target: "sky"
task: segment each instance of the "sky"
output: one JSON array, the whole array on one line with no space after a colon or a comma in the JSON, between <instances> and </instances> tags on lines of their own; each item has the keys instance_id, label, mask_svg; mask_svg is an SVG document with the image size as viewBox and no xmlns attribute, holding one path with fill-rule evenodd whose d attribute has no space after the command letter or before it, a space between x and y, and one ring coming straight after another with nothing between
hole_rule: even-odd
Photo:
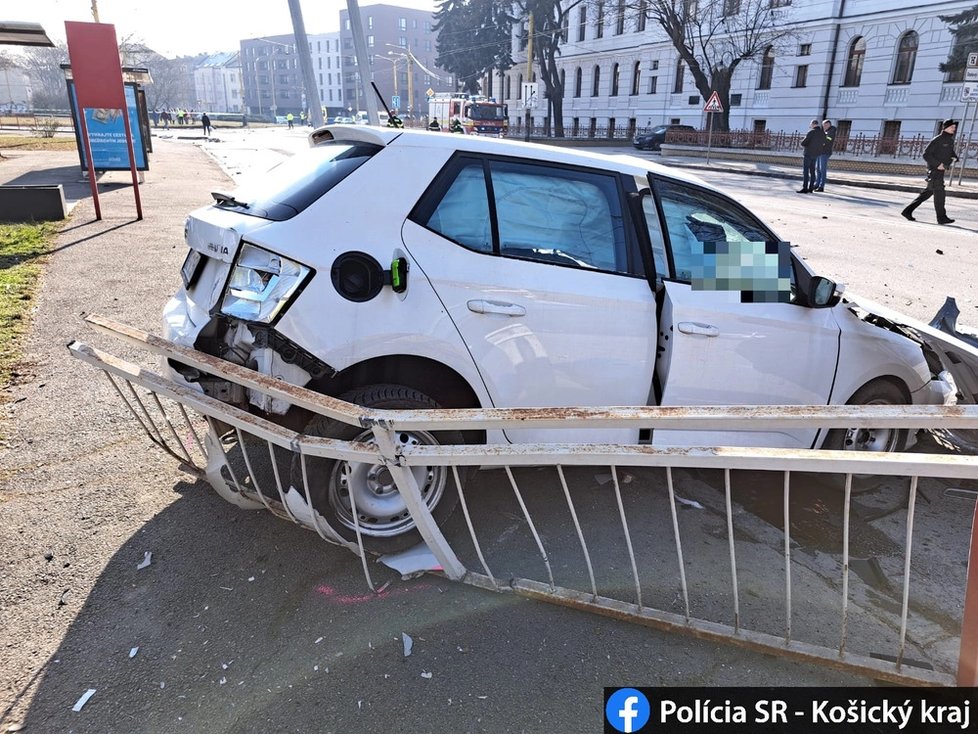
<instances>
[{"instance_id":1,"label":"sky","mask_svg":"<svg viewBox=\"0 0 978 734\"><path fill-rule=\"evenodd\" d=\"M288 0L96 0L100 22L114 24L118 40L130 35L166 57L214 52L238 50L240 39L292 33ZM93 22L92 8L93 0L0 0L0 21L40 22L52 40L65 41L64 20ZM339 12L346 7L346 0L300 0L305 28L308 34L339 31ZM361 9L377 4L434 10L438 0L360 0Z\"/></svg>"}]
</instances>

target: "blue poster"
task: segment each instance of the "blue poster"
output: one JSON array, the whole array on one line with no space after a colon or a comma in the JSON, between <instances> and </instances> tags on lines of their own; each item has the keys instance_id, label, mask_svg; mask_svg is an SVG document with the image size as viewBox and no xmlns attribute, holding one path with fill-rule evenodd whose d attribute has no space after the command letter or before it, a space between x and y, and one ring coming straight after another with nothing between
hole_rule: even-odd
<instances>
[{"instance_id":1,"label":"blue poster","mask_svg":"<svg viewBox=\"0 0 978 734\"><path fill-rule=\"evenodd\" d=\"M95 171L130 170L123 115L121 109L97 108L86 108L84 112L91 147ZM137 170L148 170L147 156L141 130L138 121L135 86L126 84L125 94L132 136L135 161ZM79 151L83 169L87 169L87 160L83 143L80 139L81 129L77 119L78 109L74 84L70 84L72 110L75 117Z\"/></svg>"}]
</instances>

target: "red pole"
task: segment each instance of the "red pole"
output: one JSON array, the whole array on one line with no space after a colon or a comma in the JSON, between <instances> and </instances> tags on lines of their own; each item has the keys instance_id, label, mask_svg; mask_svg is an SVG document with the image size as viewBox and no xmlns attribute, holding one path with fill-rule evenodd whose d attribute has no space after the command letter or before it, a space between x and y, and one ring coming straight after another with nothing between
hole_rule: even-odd
<instances>
[{"instance_id":1,"label":"red pole","mask_svg":"<svg viewBox=\"0 0 978 734\"><path fill-rule=\"evenodd\" d=\"M122 109L124 126L126 135L127 147L132 178L133 188L137 214L137 221L143 219L136 166L132 136L128 111L128 103Z\"/></svg>"},{"instance_id":2,"label":"red pole","mask_svg":"<svg viewBox=\"0 0 978 734\"><path fill-rule=\"evenodd\" d=\"M79 106L79 117L81 128L82 139L85 151L85 155L88 169L89 179L95 210L96 220L101 220L100 204L95 177L95 171L93 167L93 160L91 146L89 138L85 110Z\"/></svg>"},{"instance_id":3,"label":"red pole","mask_svg":"<svg viewBox=\"0 0 978 734\"><path fill-rule=\"evenodd\" d=\"M978 503L976 501L973 519L968 566L957 679L957 686L970 687L978 686L978 532Z\"/></svg>"}]
</instances>

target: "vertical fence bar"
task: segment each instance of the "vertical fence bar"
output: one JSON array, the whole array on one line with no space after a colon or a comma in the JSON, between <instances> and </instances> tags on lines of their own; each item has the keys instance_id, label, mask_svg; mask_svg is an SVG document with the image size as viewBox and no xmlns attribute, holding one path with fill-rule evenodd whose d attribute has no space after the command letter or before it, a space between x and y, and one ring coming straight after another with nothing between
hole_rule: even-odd
<instances>
[{"instance_id":1,"label":"vertical fence bar","mask_svg":"<svg viewBox=\"0 0 978 734\"><path fill-rule=\"evenodd\" d=\"M312 503L308 475L306 456L302 451L300 440L296 438L292 447L292 452L298 455L300 460L300 467L303 485L303 491L306 503L309 510L313 528L324 541L337 543L348 549L352 550L351 544L342 537L328 522L324 531L320 515ZM369 587L374 590L370 573L366 573L366 579Z\"/></svg>"},{"instance_id":2,"label":"vertical fence bar","mask_svg":"<svg viewBox=\"0 0 978 734\"><path fill-rule=\"evenodd\" d=\"M494 588L498 590L499 586L494 575L489 568L482 550L481 545L478 541L467 505L462 485L456 465L452 465L452 471L464 517L475 549L478 557L486 574L491 580Z\"/></svg>"},{"instance_id":3,"label":"vertical fence bar","mask_svg":"<svg viewBox=\"0 0 978 734\"><path fill-rule=\"evenodd\" d=\"M784 471L783 510L785 573L786 595L786 643L791 641L792 632L791 627L792 605L790 535L790 471Z\"/></svg>"},{"instance_id":4,"label":"vertical fence bar","mask_svg":"<svg viewBox=\"0 0 978 734\"><path fill-rule=\"evenodd\" d=\"M547 571L551 591L555 591L556 587L549 558L521 495L510 466L506 465L505 470L533 537L536 543Z\"/></svg>"},{"instance_id":5,"label":"vertical fence bar","mask_svg":"<svg viewBox=\"0 0 978 734\"><path fill-rule=\"evenodd\" d=\"M166 444L158 427L152 419L145 406L133 387L131 383L127 379L126 384L134 400L141 410L149 426L151 426L156 435L156 439L162 447ZM151 439L152 437L152 433L150 433Z\"/></svg>"},{"instance_id":6,"label":"vertical fence bar","mask_svg":"<svg viewBox=\"0 0 978 734\"><path fill-rule=\"evenodd\" d=\"M193 426L189 417L182 403L177 403L183 418L199 450L206 461L206 451L202 442L196 430Z\"/></svg>"},{"instance_id":7,"label":"vertical fence bar","mask_svg":"<svg viewBox=\"0 0 978 734\"><path fill-rule=\"evenodd\" d=\"M151 441L155 441L150 430L142 418L119 387L111 374L107 372L103 372L123 402L140 425Z\"/></svg>"},{"instance_id":8,"label":"vertical fence bar","mask_svg":"<svg viewBox=\"0 0 978 734\"><path fill-rule=\"evenodd\" d=\"M157 394L155 392L151 394L156 405L177 445L184 455L188 464L192 464L192 459L187 448L177 433Z\"/></svg>"},{"instance_id":9,"label":"vertical fence bar","mask_svg":"<svg viewBox=\"0 0 978 734\"><path fill-rule=\"evenodd\" d=\"M616 499L625 536L626 545L629 555L636 591L637 604L639 609L643 608L642 599L641 586L637 569L637 565L623 506L616 466L612 465L611 470Z\"/></svg>"},{"instance_id":10,"label":"vertical fence bar","mask_svg":"<svg viewBox=\"0 0 978 734\"><path fill-rule=\"evenodd\" d=\"M681 589L683 595L685 616L688 621L691 615L690 610L687 582L685 572L684 559L678 522L672 472L672 467L666 467L667 486L670 500L670 507L680 575Z\"/></svg>"},{"instance_id":11,"label":"vertical fence bar","mask_svg":"<svg viewBox=\"0 0 978 734\"><path fill-rule=\"evenodd\" d=\"M732 506L730 472L729 468L724 470L725 498L729 553L730 558L734 607L735 632L740 632L740 617L738 581L732 515Z\"/></svg>"},{"instance_id":12,"label":"vertical fence bar","mask_svg":"<svg viewBox=\"0 0 978 734\"><path fill-rule=\"evenodd\" d=\"M274 444L270 442L266 442L269 450L269 455L274 478L280 501L290 519L295 523L301 525L301 522L295 516L286 500L282 482L280 476L274 451ZM315 518L315 512L310 503L309 507L311 515Z\"/></svg>"},{"instance_id":13,"label":"vertical fence bar","mask_svg":"<svg viewBox=\"0 0 978 734\"><path fill-rule=\"evenodd\" d=\"M839 651L840 658L844 653L847 640L848 614L849 555L850 525L851 495L852 473L846 474L844 497L843 528L842 591L842 609L841 632Z\"/></svg>"},{"instance_id":14,"label":"vertical fence bar","mask_svg":"<svg viewBox=\"0 0 978 734\"><path fill-rule=\"evenodd\" d=\"M896 664L897 670L900 670L905 652L907 623L909 606L910 571L912 551L912 537L914 522L914 514L918 480L918 476L912 476L910 483L910 489L908 501L907 523L906 530L904 571L899 648Z\"/></svg>"},{"instance_id":15,"label":"vertical fence bar","mask_svg":"<svg viewBox=\"0 0 978 734\"><path fill-rule=\"evenodd\" d=\"M571 498L565 476L561 465L557 463L556 467L572 519L584 554L591 586L593 599L597 597L596 583L590 556L573 502Z\"/></svg>"},{"instance_id":16,"label":"vertical fence bar","mask_svg":"<svg viewBox=\"0 0 978 734\"><path fill-rule=\"evenodd\" d=\"M966 583L964 609L957 676L957 686L970 687L978 686L978 502L976 502L973 515Z\"/></svg>"},{"instance_id":17,"label":"vertical fence bar","mask_svg":"<svg viewBox=\"0 0 978 734\"><path fill-rule=\"evenodd\" d=\"M236 434L242 453L249 476L251 477L254 488L261 502L267 510L272 511L260 487L255 474L251 466L249 455L244 444L244 440L241 428L235 427Z\"/></svg>"},{"instance_id":18,"label":"vertical fence bar","mask_svg":"<svg viewBox=\"0 0 978 734\"><path fill-rule=\"evenodd\" d=\"M226 452L223 447L223 443L218 439L215 443L220 446L224 457L224 465L228 470L228 472L239 494L244 494L242 487L238 481L229 460ZM214 420L207 415L206 419L211 430L215 436L219 435L214 426L212 420Z\"/></svg>"}]
</instances>

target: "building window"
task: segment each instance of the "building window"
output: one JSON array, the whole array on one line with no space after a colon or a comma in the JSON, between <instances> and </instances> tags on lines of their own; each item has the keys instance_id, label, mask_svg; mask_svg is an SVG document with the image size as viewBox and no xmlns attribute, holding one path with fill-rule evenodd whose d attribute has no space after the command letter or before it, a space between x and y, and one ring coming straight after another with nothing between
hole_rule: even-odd
<instances>
[{"instance_id":1,"label":"building window","mask_svg":"<svg viewBox=\"0 0 978 734\"><path fill-rule=\"evenodd\" d=\"M796 67L794 86L796 88L803 88L807 86L808 65L800 65Z\"/></svg>"},{"instance_id":2,"label":"building window","mask_svg":"<svg viewBox=\"0 0 978 734\"><path fill-rule=\"evenodd\" d=\"M616 22L615 35L621 35L624 33L625 21L625 0L618 0L615 22Z\"/></svg>"},{"instance_id":3,"label":"building window","mask_svg":"<svg viewBox=\"0 0 978 734\"><path fill-rule=\"evenodd\" d=\"M640 76L641 62L635 62L633 69L633 76L631 90L631 95L634 96L640 94Z\"/></svg>"},{"instance_id":4,"label":"building window","mask_svg":"<svg viewBox=\"0 0 978 734\"><path fill-rule=\"evenodd\" d=\"M368 16L367 23L367 25L368 29L372 30L374 26L372 16Z\"/></svg>"},{"instance_id":5,"label":"building window","mask_svg":"<svg viewBox=\"0 0 978 734\"><path fill-rule=\"evenodd\" d=\"M811 55L812 43L803 43L805 44L800 44L799 49L798 56L806 56Z\"/></svg>"},{"instance_id":6,"label":"building window","mask_svg":"<svg viewBox=\"0 0 978 734\"><path fill-rule=\"evenodd\" d=\"M374 48L375 46L375 37L372 35L368 35L366 41L367 39L367 44L368 48Z\"/></svg>"},{"instance_id":7,"label":"building window","mask_svg":"<svg viewBox=\"0 0 978 734\"><path fill-rule=\"evenodd\" d=\"M582 89L582 69L578 67L575 74L575 82L574 97L578 98L581 97Z\"/></svg>"},{"instance_id":8,"label":"building window","mask_svg":"<svg viewBox=\"0 0 978 734\"><path fill-rule=\"evenodd\" d=\"M595 66L593 72L593 76L592 97L597 97L599 93L600 83L600 66Z\"/></svg>"},{"instance_id":9,"label":"building window","mask_svg":"<svg viewBox=\"0 0 978 734\"><path fill-rule=\"evenodd\" d=\"M724 18L739 14L741 4L740 0L724 0L723 14Z\"/></svg>"},{"instance_id":10,"label":"building window","mask_svg":"<svg viewBox=\"0 0 978 734\"><path fill-rule=\"evenodd\" d=\"M858 87L860 84L866 49L866 43L864 37L857 37L850 44L847 63L842 87Z\"/></svg>"},{"instance_id":11,"label":"building window","mask_svg":"<svg viewBox=\"0 0 978 734\"><path fill-rule=\"evenodd\" d=\"M580 42L585 40L586 35L587 13L587 7L582 5L579 15L578 36L577 40Z\"/></svg>"},{"instance_id":12,"label":"building window","mask_svg":"<svg viewBox=\"0 0 978 734\"><path fill-rule=\"evenodd\" d=\"M909 31L900 38L898 43L896 61L891 84L909 84L912 80L919 41L917 33L913 31Z\"/></svg>"},{"instance_id":13,"label":"building window","mask_svg":"<svg viewBox=\"0 0 978 734\"><path fill-rule=\"evenodd\" d=\"M769 46L766 50L763 56L757 88L759 90L769 90L772 84L775 56L773 46Z\"/></svg>"},{"instance_id":14,"label":"building window","mask_svg":"<svg viewBox=\"0 0 978 734\"><path fill-rule=\"evenodd\" d=\"M399 18L398 21L398 29L402 31L406 31L407 29L407 22L406 18Z\"/></svg>"},{"instance_id":15,"label":"building window","mask_svg":"<svg viewBox=\"0 0 978 734\"><path fill-rule=\"evenodd\" d=\"M519 74L518 76L517 95L516 94L517 99L522 99L523 75Z\"/></svg>"},{"instance_id":16,"label":"building window","mask_svg":"<svg viewBox=\"0 0 978 734\"><path fill-rule=\"evenodd\" d=\"M604 4L603 0L599 0L596 7L596 27L595 38L599 39L603 38L604 30Z\"/></svg>"},{"instance_id":17,"label":"building window","mask_svg":"<svg viewBox=\"0 0 978 734\"><path fill-rule=\"evenodd\" d=\"M677 62L674 81L673 93L682 93L684 85L685 66L683 61L680 58Z\"/></svg>"},{"instance_id":18,"label":"building window","mask_svg":"<svg viewBox=\"0 0 978 734\"><path fill-rule=\"evenodd\" d=\"M635 26L636 32L643 32L646 30L647 12L647 0L639 0L636 13L636 21Z\"/></svg>"},{"instance_id":19,"label":"building window","mask_svg":"<svg viewBox=\"0 0 978 734\"><path fill-rule=\"evenodd\" d=\"M658 77L652 76L649 81L649 87L648 94L653 95L657 93L657 83Z\"/></svg>"},{"instance_id":20,"label":"building window","mask_svg":"<svg viewBox=\"0 0 978 734\"><path fill-rule=\"evenodd\" d=\"M618 96L620 77L620 65L616 63L612 67L611 88L611 96Z\"/></svg>"},{"instance_id":21,"label":"building window","mask_svg":"<svg viewBox=\"0 0 978 734\"><path fill-rule=\"evenodd\" d=\"M742 94L738 93L731 93L729 97L729 102L731 107L740 106L742 102Z\"/></svg>"},{"instance_id":22,"label":"building window","mask_svg":"<svg viewBox=\"0 0 978 734\"><path fill-rule=\"evenodd\" d=\"M774 8L785 7L791 5L791 0L769 0L769 7Z\"/></svg>"}]
</instances>

